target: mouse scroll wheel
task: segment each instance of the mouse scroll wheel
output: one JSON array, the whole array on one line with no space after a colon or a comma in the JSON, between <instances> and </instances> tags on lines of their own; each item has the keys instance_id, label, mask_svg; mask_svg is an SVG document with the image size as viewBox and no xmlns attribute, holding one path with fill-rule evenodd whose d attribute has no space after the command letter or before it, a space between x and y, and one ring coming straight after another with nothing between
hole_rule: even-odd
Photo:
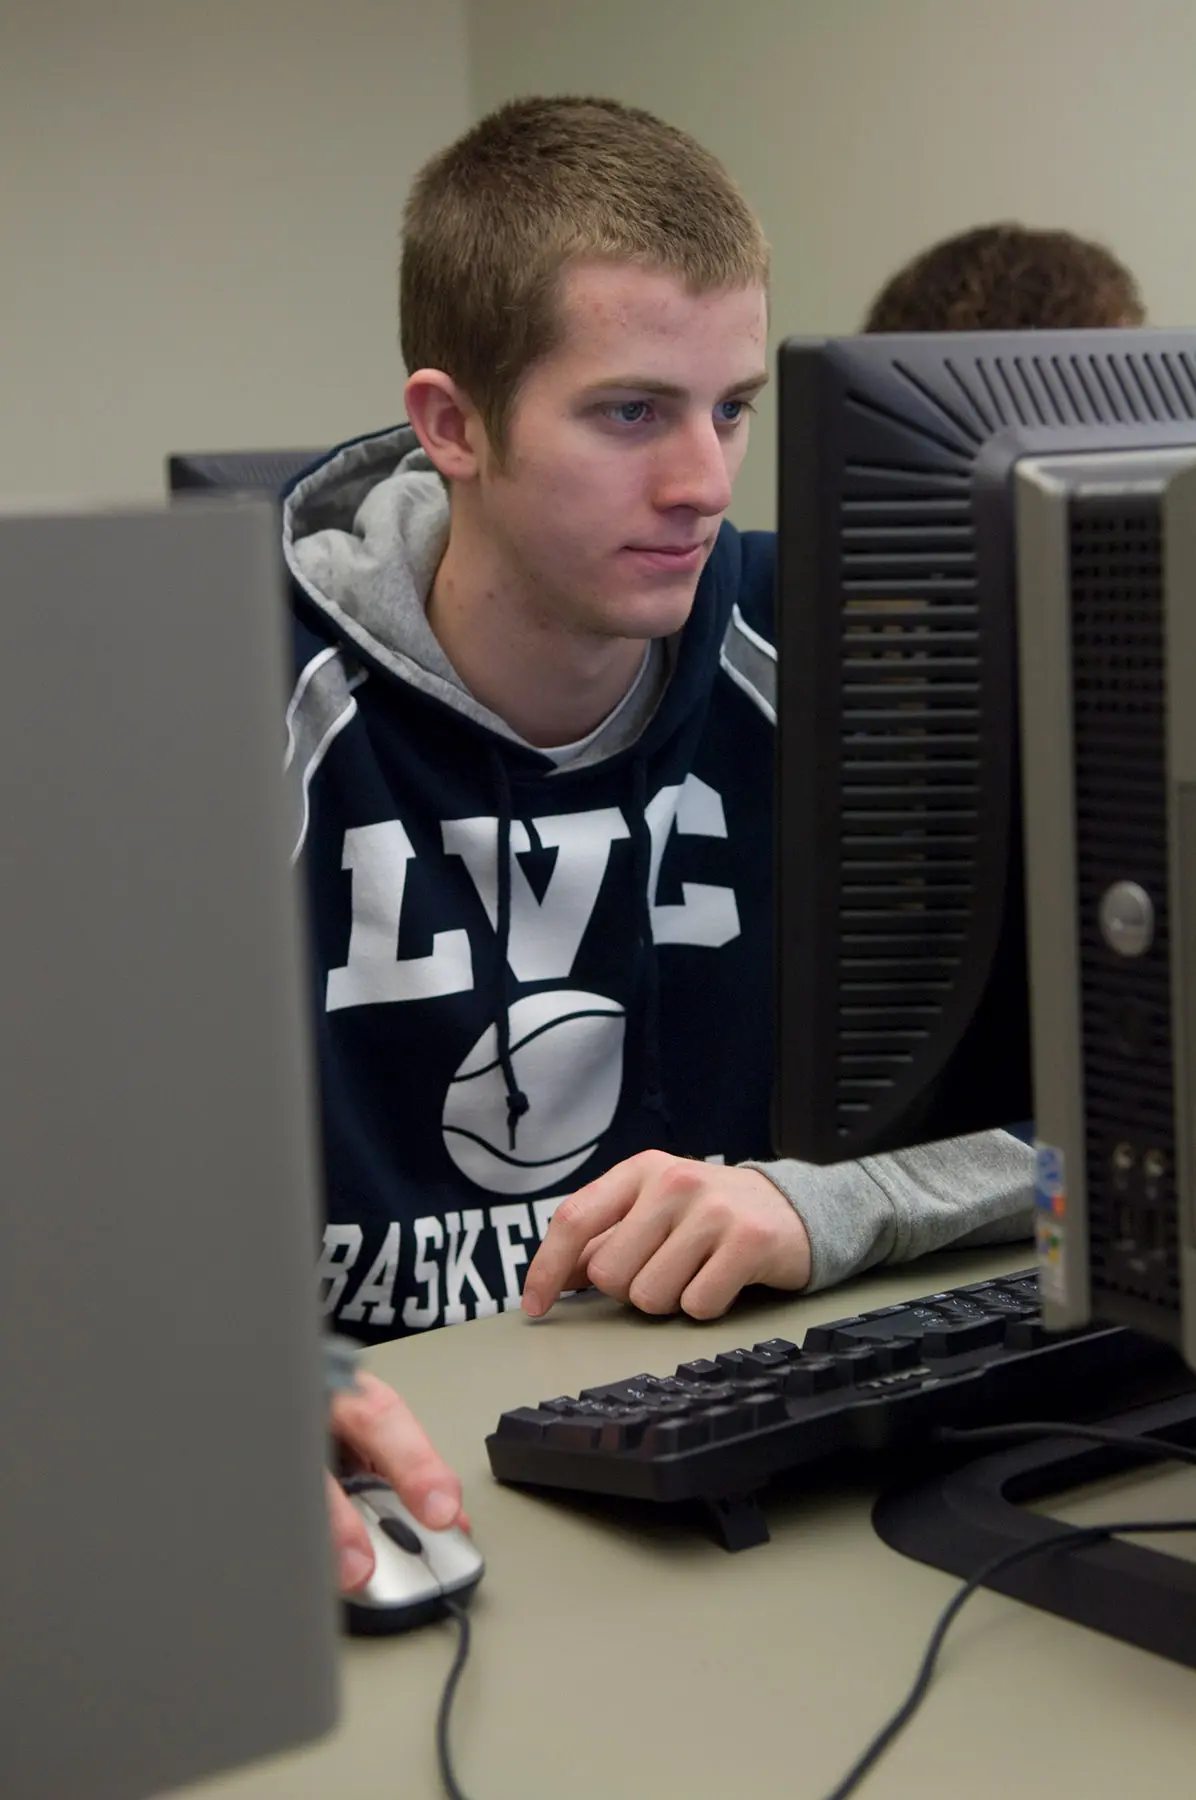
<instances>
[{"instance_id":1,"label":"mouse scroll wheel","mask_svg":"<svg viewBox=\"0 0 1196 1800\"><path fill-rule=\"evenodd\" d=\"M380 1529L403 1550L416 1555L422 1555L423 1551L422 1543L414 1531L404 1522L392 1516L380 1514L379 1519Z\"/></svg>"}]
</instances>

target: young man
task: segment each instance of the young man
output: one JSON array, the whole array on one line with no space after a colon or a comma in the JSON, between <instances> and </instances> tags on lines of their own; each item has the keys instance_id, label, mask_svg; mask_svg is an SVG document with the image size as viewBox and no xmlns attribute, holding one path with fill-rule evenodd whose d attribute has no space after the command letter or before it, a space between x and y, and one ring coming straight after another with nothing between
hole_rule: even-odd
<instances>
[{"instance_id":1,"label":"young man","mask_svg":"<svg viewBox=\"0 0 1196 1800\"><path fill-rule=\"evenodd\" d=\"M891 277L871 304L863 328L867 332L904 332L1127 327L1144 324L1145 308L1133 274L1106 248L1064 230L1033 229L1009 222L971 229L932 245Z\"/></svg>"},{"instance_id":2,"label":"young man","mask_svg":"<svg viewBox=\"0 0 1196 1800\"><path fill-rule=\"evenodd\" d=\"M337 1328L371 1341L520 1306L538 1316L566 1289L590 1283L649 1312L718 1316L749 1282L799 1292L972 1235L1006 1238L1026 1229L1032 1153L1005 1132L829 1169L769 1160L773 712L761 673L771 668L773 538L724 523L766 363L767 249L758 223L720 165L677 129L609 101L524 100L503 108L434 160L417 179L406 214L400 295L408 425L348 445L298 482L285 501L285 550L295 587L300 673L288 715L290 760L301 796L298 842L310 886L329 1212L319 1274ZM422 1494L445 1479L403 1416ZM398 1451L384 1465L418 1509Z\"/></svg>"}]
</instances>

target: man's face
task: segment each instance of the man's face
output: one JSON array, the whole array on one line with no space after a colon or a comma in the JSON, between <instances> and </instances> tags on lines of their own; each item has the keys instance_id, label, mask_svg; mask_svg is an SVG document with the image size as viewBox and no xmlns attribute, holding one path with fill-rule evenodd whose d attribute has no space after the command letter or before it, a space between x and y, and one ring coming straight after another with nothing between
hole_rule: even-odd
<instances>
[{"instance_id":1,"label":"man's face","mask_svg":"<svg viewBox=\"0 0 1196 1800\"><path fill-rule=\"evenodd\" d=\"M668 635L684 625L746 450L751 399L766 380L766 307L763 289L754 286L692 296L675 276L626 264L593 262L571 266L562 280L563 342L528 372L514 405L501 467L488 457L479 485L480 522L488 545L536 618L602 637L650 638Z\"/></svg>"}]
</instances>

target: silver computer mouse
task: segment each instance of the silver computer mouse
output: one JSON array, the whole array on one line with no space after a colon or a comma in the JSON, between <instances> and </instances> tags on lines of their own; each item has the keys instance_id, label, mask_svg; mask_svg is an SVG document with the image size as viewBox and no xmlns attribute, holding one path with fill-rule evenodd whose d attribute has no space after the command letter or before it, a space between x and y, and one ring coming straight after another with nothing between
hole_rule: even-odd
<instances>
[{"instance_id":1,"label":"silver computer mouse","mask_svg":"<svg viewBox=\"0 0 1196 1800\"><path fill-rule=\"evenodd\" d=\"M484 1568L483 1559L467 1533L456 1528L436 1532L423 1525L405 1508L392 1489L380 1480L358 1476L347 1483L352 1503L366 1525L375 1558L375 1569L365 1587L343 1598L344 1624L350 1635L386 1635L400 1632L444 1614L446 1600L464 1601L480 1581Z\"/></svg>"}]
</instances>

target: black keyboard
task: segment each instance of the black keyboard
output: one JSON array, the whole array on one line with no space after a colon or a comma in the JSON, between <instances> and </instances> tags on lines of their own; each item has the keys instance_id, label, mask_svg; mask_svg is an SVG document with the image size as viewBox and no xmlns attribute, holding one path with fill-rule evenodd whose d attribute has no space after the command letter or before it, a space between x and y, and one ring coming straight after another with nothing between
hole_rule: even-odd
<instances>
[{"instance_id":1,"label":"black keyboard","mask_svg":"<svg viewBox=\"0 0 1196 1800\"><path fill-rule=\"evenodd\" d=\"M895 1451L930 1442L939 1428L997 1424L1020 1419L1082 1420L1109 1410L1114 1397L1121 1406L1163 1398L1193 1384L1193 1377L1169 1348L1121 1327L1095 1327L1049 1335L1042 1325L1034 1269L811 1327L799 1346L781 1337L681 1363L671 1375L644 1374L505 1412L486 1442L493 1474L502 1481L663 1502L702 1501L712 1508L722 1540L734 1549L767 1537L761 1514L741 1501L778 1473L846 1453Z\"/></svg>"}]
</instances>

